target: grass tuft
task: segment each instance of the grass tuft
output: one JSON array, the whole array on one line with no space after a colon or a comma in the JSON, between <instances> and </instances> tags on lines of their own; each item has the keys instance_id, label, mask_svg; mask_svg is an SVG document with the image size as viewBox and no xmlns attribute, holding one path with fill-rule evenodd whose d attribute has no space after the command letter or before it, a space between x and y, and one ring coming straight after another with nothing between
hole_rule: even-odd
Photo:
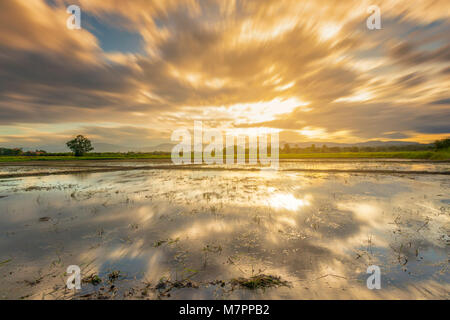
<instances>
[{"instance_id":1,"label":"grass tuft","mask_svg":"<svg viewBox=\"0 0 450 320\"><path fill-rule=\"evenodd\" d=\"M263 274L259 275L253 276L249 278L243 278L241 277L236 279L232 279L231 282L232 286L238 286L252 290L263 289L283 286L290 287L290 283L286 281L281 280L281 278L276 276L266 275Z\"/></svg>"},{"instance_id":2,"label":"grass tuft","mask_svg":"<svg viewBox=\"0 0 450 320\"><path fill-rule=\"evenodd\" d=\"M98 275L92 274L91 275L83 279L82 278L82 283L89 283L95 286L101 283L102 282L101 278Z\"/></svg>"}]
</instances>

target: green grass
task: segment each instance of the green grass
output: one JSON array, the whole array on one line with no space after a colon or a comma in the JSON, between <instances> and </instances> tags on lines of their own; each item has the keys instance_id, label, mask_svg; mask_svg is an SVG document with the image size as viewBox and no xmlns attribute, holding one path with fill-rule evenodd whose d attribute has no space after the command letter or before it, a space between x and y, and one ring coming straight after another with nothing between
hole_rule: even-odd
<instances>
[{"instance_id":1,"label":"green grass","mask_svg":"<svg viewBox=\"0 0 450 320\"><path fill-rule=\"evenodd\" d=\"M450 148L447 148L434 153L430 159L435 160L450 160Z\"/></svg>"},{"instance_id":2,"label":"green grass","mask_svg":"<svg viewBox=\"0 0 450 320\"><path fill-rule=\"evenodd\" d=\"M437 160L450 160L450 149L443 149L445 150L433 151L409 151L387 152L352 152L330 153L311 153L289 154L280 154L280 159L354 159L358 158L377 159L385 158L386 159L414 159ZM101 154L88 154L82 157L76 157L71 155L43 156L0 156L0 162L16 162L39 161L71 161L94 160L128 160L151 159L169 159L171 158L170 154L136 154L114 153L105 153Z\"/></svg>"},{"instance_id":3,"label":"green grass","mask_svg":"<svg viewBox=\"0 0 450 320\"><path fill-rule=\"evenodd\" d=\"M87 154L86 156L78 157L73 156L69 155L65 156L0 156L0 162L16 162L39 161L71 161L94 160L125 160L148 159L169 159L172 157L169 155L137 154L131 155L116 153L118 154L111 153L106 154L96 155L91 155Z\"/></svg>"},{"instance_id":4,"label":"green grass","mask_svg":"<svg viewBox=\"0 0 450 320\"><path fill-rule=\"evenodd\" d=\"M440 151L409 151L387 152L352 152L330 153L313 153L291 154L280 154L280 159L311 159L315 158L324 159L329 158L333 159L360 158L379 159L383 158L388 159L414 159L437 160L450 160L450 150L442 150Z\"/></svg>"}]
</instances>

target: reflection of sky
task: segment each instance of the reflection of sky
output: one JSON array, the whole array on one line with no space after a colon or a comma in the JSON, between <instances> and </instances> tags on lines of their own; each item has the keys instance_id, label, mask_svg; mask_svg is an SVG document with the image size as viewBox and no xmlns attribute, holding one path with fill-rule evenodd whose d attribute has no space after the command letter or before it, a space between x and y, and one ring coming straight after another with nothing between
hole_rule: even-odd
<instances>
[{"instance_id":1,"label":"reflection of sky","mask_svg":"<svg viewBox=\"0 0 450 320\"><path fill-rule=\"evenodd\" d=\"M406 254L407 262L405 258L405 254L401 254L399 259L398 254L393 254L391 249L384 247L370 247L372 261L367 265L378 265L382 266L381 272L382 288L388 288L393 286L401 288L404 288L417 282L430 280L439 281L448 284L450 279L446 265L446 261L448 254L446 248L430 247L420 251L417 257L413 254ZM365 273L361 273L358 277L359 280L364 281L368 278ZM357 249L361 251L368 249L365 247L361 247ZM439 261L439 263L430 263L430 261Z\"/></svg>"},{"instance_id":2,"label":"reflection of sky","mask_svg":"<svg viewBox=\"0 0 450 320\"><path fill-rule=\"evenodd\" d=\"M293 283L293 288L269 291L265 297L334 297L388 297L395 295L413 298L422 296L410 287L429 289L438 298L449 278L445 272L445 227L449 222L441 201L447 187L442 177L417 176L411 177L367 175L240 172L199 172L158 170L86 175L82 180L74 176L37 177L2 181L0 195L8 195L0 200L2 215L0 219L0 261L13 259L0 273L22 268L24 275L12 274L0 287L0 294L8 293L6 286L16 287L20 277L32 277L40 272L61 271L65 264L91 264L92 270L103 276L112 270L120 270L131 281L157 281L162 277L176 278L188 270L198 270L194 280L201 282L251 275L252 269L281 276ZM372 264L380 265L382 272L384 291L373 293L365 289L366 267ZM40 286L33 288L16 288L18 293L24 290L33 290L36 294L46 290L54 280L47 276ZM198 288L197 297L211 297L211 291ZM398 251L404 256L409 260L404 266L399 262ZM249 297L247 292L237 291L234 297ZM222 249L205 253L206 245ZM49 222L38 222L43 215L52 218ZM62 260L61 265L51 265L59 256ZM158 246L153 245L160 240L167 241Z\"/></svg>"}]
</instances>

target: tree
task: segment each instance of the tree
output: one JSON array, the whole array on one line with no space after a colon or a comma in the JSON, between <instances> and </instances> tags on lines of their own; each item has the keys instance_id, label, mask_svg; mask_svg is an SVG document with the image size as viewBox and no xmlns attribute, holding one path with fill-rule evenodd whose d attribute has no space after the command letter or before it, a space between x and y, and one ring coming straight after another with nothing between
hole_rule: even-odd
<instances>
[{"instance_id":1,"label":"tree","mask_svg":"<svg viewBox=\"0 0 450 320\"><path fill-rule=\"evenodd\" d=\"M450 148L450 138L446 138L448 139L444 139L435 141L435 148L438 150L449 148Z\"/></svg>"},{"instance_id":2,"label":"tree","mask_svg":"<svg viewBox=\"0 0 450 320\"><path fill-rule=\"evenodd\" d=\"M21 148L7 149L9 148L0 148L0 155L11 156L17 156L23 154L23 152Z\"/></svg>"},{"instance_id":3,"label":"tree","mask_svg":"<svg viewBox=\"0 0 450 320\"><path fill-rule=\"evenodd\" d=\"M289 154L291 151L290 146L287 142L284 146L284 148L283 152L287 154Z\"/></svg>"},{"instance_id":4,"label":"tree","mask_svg":"<svg viewBox=\"0 0 450 320\"><path fill-rule=\"evenodd\" d=\"M76 157L82 156L86 153L90 151L95 150L94 149L91 144L91 141L83 136L79 134L76 138L66 143L67 147L71 149L75 154Z\"/></svg>"}]
</instances>

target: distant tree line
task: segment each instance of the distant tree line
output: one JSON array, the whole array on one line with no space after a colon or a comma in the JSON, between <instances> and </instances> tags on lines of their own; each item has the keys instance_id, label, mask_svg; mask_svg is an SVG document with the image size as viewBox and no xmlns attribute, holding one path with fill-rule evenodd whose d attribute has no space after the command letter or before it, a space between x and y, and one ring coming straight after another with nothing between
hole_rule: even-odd
<instances>
[{"instance_id":1,"label":"distant tree line","mask_svg":"<svg viewBox=\"0 0 450 320\"><path fill-rule=\"evenodd\" d=\"M450 148L450 138L446 138L448 139L438 140L434 142L436 150L440 150Z\"/></svg>"},{"instance_id":2,"label":"distant tree line","mask_svg":"<svg viewBox=\"0 0 450 320\"><path fill-rule=\"evenodd\" d=\"M361 146L329 147L325 145L318 147L313 144L309 147L299 148L301 147L292 147L288 144L286 144L280 149L280 153L286 154L305 153L329 153L352 152L385 152L408 151L425 151L449 149L450 147L450 138L445 138L447 139L438 140L431 144L427 145L423 144L399 145L381 146ZM23 151L22 148L4 148L0 147L0 156L68 156L73 154L66 152L60 153L49 153L44 150L27 151ZM90 141L82 136L78 136L77 138L68 142L67 146L72 149L73 153L78 156L83 155L88 152L93 150ZM93 156L121 154L126 155L153 154L151 155L170 155L170 152L130 152L122 153L118 152L102 153L89 153ZM267 150L269 155L271 154L270 145ZM237 152L237 148L235 145L235 153ZM246 148L245 153L250 152Z\"/></svg>"},{"instance_id":3,"label":"distant tree line","mask_svg":"<svg viewBox=\"0 0 450 320\"><path fill-rule=\"evenodd\" d=\"M47 154L47 152L43 150L29 151L24 151L20 148L0 148L0 156L30 156L43 155Z\"/></svg>"},{"instance_id":4,"label":"distant tree line","mask_svg":"<svg viewBox=\"0 0 450 320\"><path fill-rule=\"evenodd\" d=\"M351 146L337 147L339 146L330 147L323 145L318 147L313 144L309 147L292 147L287 144L282 148L281 147L280 153L288 154L291 153L330 153L353 152L387 152L410 151L425 151L433 149L433 145L401 145L379 146Z\"/></svg>"}]
</instances>

